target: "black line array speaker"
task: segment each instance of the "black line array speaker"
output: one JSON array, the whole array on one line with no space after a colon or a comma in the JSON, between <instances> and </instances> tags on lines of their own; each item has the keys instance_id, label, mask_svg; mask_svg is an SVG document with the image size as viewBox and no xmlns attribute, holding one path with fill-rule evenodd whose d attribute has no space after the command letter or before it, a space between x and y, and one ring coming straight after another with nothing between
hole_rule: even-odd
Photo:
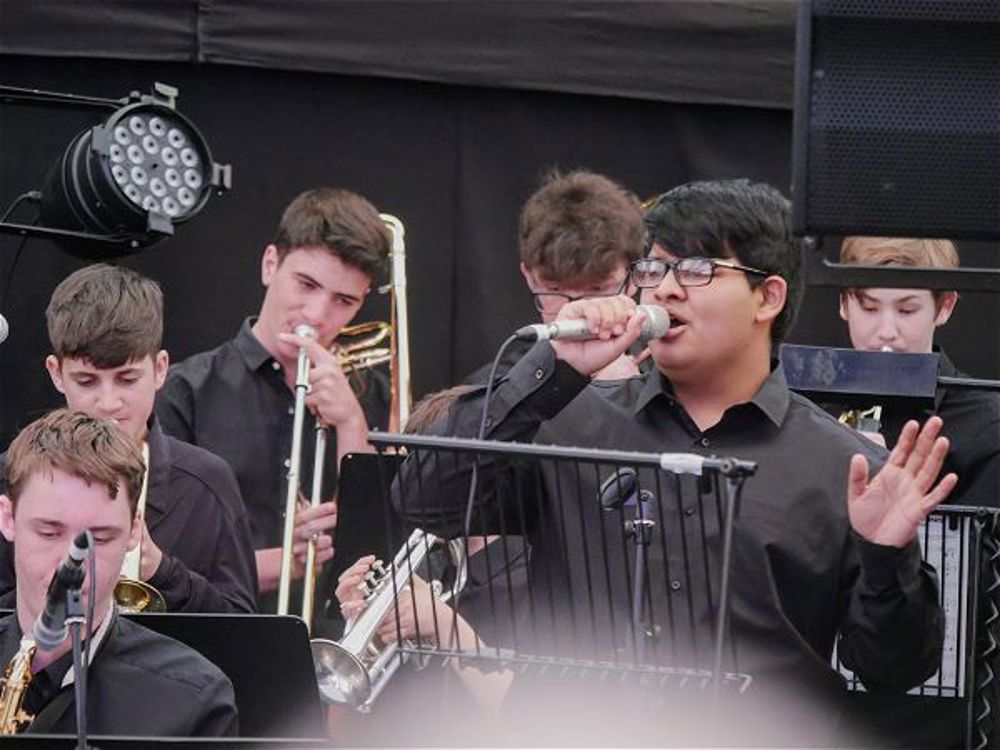
<instances>
[{"instance_id":1,"label":"black line array speaker","mask_svg":"<svg viewBox=\"0 0 1000 750\"><path fill-rule=\"evenodd\" d=\"M989 239L1000 238L1000 0L806 0L800 4L797 45L793 158L793 220L798 234L858 234Z\"/></svg>"}]
</instances>

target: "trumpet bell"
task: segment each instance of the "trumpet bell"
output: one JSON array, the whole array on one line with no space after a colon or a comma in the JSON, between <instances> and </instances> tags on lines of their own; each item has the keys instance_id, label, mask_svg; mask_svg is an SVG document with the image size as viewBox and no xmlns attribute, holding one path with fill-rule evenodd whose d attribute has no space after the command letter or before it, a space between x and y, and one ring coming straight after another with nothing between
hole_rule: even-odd
<instances>
[{"instance_id":1,"label":"trumpet bell","mask_svg":"<svg viewBox=\"0 0 1000 750\"><path fill-rule=\"evenodd\" d=\"M333 641L325 639L313 639L310 643L320 696L324 703L344 706L354 709L362 707L370 698L372 691L371 679L365 664L356 656Z\"/></svg>"},{"instance_id":2,"label":"trumpet bell","mask_svg":"<svg viewBox=\"0 0 1000 750\"><path fill-rule=\"evenodd\" d=\"M121 577L116 584L114 590L114 599L119 609L126 613L151 612L166 612L166 605L162 594L154 587L142 581L125 577Z\"/></svg>"}]
</instances>

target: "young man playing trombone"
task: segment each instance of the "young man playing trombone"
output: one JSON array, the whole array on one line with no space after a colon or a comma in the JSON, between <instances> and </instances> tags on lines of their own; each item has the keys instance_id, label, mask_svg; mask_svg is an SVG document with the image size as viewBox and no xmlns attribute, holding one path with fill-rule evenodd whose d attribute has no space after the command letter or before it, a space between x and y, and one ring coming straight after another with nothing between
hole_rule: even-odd
<instances>
[{"instance_id":1,"label":"young man playing trombone","mask_svg":"<svg viewBox=\"0 0 1000 750\"><path fill-rule=\"evenodd\" d=\"M331 349L342 328L354 318L374 282L387 266L391 235L374 207L363 197L342 189L319 188L300 193L284 211L274 242L265 247L261 261L261 279L266 291L258 316L246 320L235 338L210 351L196 354L172 368L157 401L157 413L169 433L221 455L234 470L249 514L264 611L274 611L274 598L266 595L278 588L282 559L282 538L286 476L290 468L297 361L300 349L305 348L310 364L303 452L304 487L309 487L317 421L329 430L322 497L333 497L340 457L348 453L368 450L368 427L387 427L390 397L387 378L368 372L363 394L356 395ZM315 537L319 565L333 558L331 530L336 524L336 504L323 502L317 509L302 509L296 514L294 537L294 577L303 576L307 542ZM292 332L304 323L315 331L315 339L302 339Z\"/></svg>"},{"instance_id":2,"label":"young man playing trombone","mask_svg":"<svg viewBox=\"0 0 1000 750\"><path fill-rule=\"evenodd\" d=\"M96 264L76 271L56 286L45 314L52 351L44 363L55 388L64 396L67 407L113 422L145 452L149 474L139 499L138 525L142 540L122 575L153 587L169 612L256 612L257 602L256 573L246 514L233 474L225 462L207 451L165 435L153 414L154 397L165 378L169 355L161 346L163 323L163 295L157 283L127 268ZM0 593L15 587L10 544L0 539Z\"/></svg>"}]
</instances>

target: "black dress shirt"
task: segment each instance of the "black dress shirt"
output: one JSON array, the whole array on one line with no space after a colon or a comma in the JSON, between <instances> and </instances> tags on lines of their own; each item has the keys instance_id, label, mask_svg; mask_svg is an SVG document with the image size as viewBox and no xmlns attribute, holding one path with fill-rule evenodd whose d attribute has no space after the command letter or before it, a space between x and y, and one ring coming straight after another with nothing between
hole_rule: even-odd
<instances>
[{"instance_id":1,"label":"black dress shirt","mask_svg":"<svg viewBox=\"0 0 1000 750\"><path fill-rule=\"evenodd\" d=\"M168 612L231 612L257 612L257 570L245 509L232 472L223 460L205 450L165 435L154 417L150 422L148 435L149 457L149 477L145 516L150 535L163 554L160 564L148 582L163 594ZM0 593L10 591L16 584L13 562L13 545L0 537ZM4 490L3 471L4 457L0 455L0 490Z\"/></svg>"},{"instance_id":2,"label":"black dress shirt","mask_svg":"<svg viewBox=\"0 0 1000 750\"><path fill-rule=\"evenodd\" d=\"M867 543L852 532L846 510L846 481L851 454L864 453L877 470L885 453L788 389L781 369L775 368L751 401L728 408L719 423L702 432L673 397L669 382L658 372L627 381L612 393L597 393L584 377L557 359L550 345L539 344L524 357L498 386L488 411L487 438L654 452L679 452L735 457L758 462L757 474L746 481L735 528L732 571L731 633L740 658L731 666L754 675L758 685L817 689L823 695L842 692L843 682L830 665L835 640L842 660L871 688L905 689L924 681L939 665L943 627L933 569L921 562L917 542L900 549ZM510 482L481 456L477 526L494 534L520 517L531 549L529 588L550 588L533 594L535 605L559 596L569 615L559 626L594 628L597 620L628 621L627 573L610 552L601 557L601 541L621 536L621 518L599 510L596 478L568 463L543 462L541 479L522 480L518 463L509 467ZM692 476L678 475L679 492L653 506L658 528L648 551L653 620L704 641L713 623L708 569L718 569L719 513L704 482ZM404 463L396 503L407 518L445 536L462 532L471 468L449 457ZM466 438L476 435L482 409L482 389L458 398L440 432ZM685 544L704 533L708 565L683 572ZM525 508L493 507L493 502L510 503L519 493L497 494L496 487L525 486ZM689 596L694 612L689 622L671 619L676 596ZM605 613L587 602L613 599L618 612Z\"/></svg>"},{"instance_id":3,"label":"black dress shirt","mask_svg":"<svg viewBox=\"0 0 1000 750\"><path fill-rule=\"evenodd\" d=\"M273 359L252 333L253 318L246 320L235 338L213 350L194 355L171 368L156 401L156 413L166 433L206 449L225 459L235 474L248 513L254 549L281 547L284 522L284 508L293 429L294 395L287 386L280 363ZM385 429L388 423L390 396L388 379L381 372L369 371L364 374L364 391L359 399L371 429ZM311 485L315 437L315 420L307 412L300 477L306 496ZM323 498L333 498L337 484L337 450L335 430L331 430L327 441ZM261 598L261 611L272 611L272 596Z\"/></svg>"},{"instance_id":4,"label":"black dress shirt","mask_svg":"<svg viewBox=\"0 0 1000 750\"><path fill-rule=\"evenodd\" d=\"M232 736L238 734L238 719L233 688L228 678L214 665L192 649L174 640L155 633L138 624L111 614L115 618L95 652L87 672L88 733L94 734L168 737L201 736ZM41 672L26 692L25 705L37 714L28 732L57 733L76 733L76 723L72 684L60 686L71 664L72 654L68 653ZM18 650L22 634L15 614L0 619L0 663L6 665Z\"/></svg>"}]
</instances>

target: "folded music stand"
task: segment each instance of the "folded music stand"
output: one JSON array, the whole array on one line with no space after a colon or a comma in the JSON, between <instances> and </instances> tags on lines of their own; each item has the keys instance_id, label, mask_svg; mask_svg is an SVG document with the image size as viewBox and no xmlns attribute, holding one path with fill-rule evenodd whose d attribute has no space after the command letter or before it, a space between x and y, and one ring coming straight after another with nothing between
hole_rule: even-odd
<instances>
[{"instance_id":1,"label":"folded music stand","mask_svg":"<svg viewBox=\"0 0 1000 750\"><path fill-rule=\"evenodd\" d=\"M200 653L224 672L233 683L239 715L241 737L295 739L326 738L323 716L309 643L309 633L303 621L295 616L224 614L157 614L127 615L131 619L156 632L182 642Z\"/></svg>"},{"instance_id":2,"label":"folded music stand","mask_svg":"<svg viewBox=\"0 0 1000 750\"><path fill-rule=\"evenodd\" d=\"M398 514L377 498L386 496L397 469L404 459L403 455L384 453L352 453L345 455L341 463L338 482L338 514L334 540L334 580L360 557L371 554L389 561L407 537L406 526Z\"/></svg>"}]
</instances>

